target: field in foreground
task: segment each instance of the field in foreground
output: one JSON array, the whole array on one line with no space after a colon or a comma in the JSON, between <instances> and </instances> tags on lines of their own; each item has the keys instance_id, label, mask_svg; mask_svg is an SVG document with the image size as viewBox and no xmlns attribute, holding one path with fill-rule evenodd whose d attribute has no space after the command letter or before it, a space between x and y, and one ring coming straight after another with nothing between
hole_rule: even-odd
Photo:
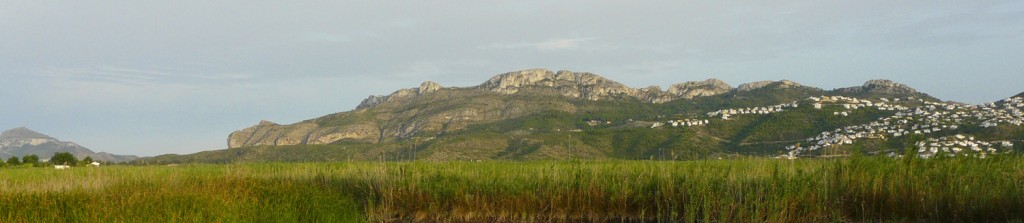
<instances>
[{"instance_id":1,"label":"field in foreground","mask_svg":"<svg viewBox=\"0 0 1024 223\"><path fill-rule=\"evenodd\" d=\"M49 168L0 168L0 222L278 222L282 221L351 222L436 221L473 222L503 221L524 222L605 221L694 222L829 222L907 220L938 221L1020 221L1024 216L1024 157L1004 156L986 159L967 158L929 159L856 158L829 160L790 160L758 159L673 162L629 161L446 162L354 163L279 163L160 166L108 166L60 171Z\"/></svg>"}]
</instances>

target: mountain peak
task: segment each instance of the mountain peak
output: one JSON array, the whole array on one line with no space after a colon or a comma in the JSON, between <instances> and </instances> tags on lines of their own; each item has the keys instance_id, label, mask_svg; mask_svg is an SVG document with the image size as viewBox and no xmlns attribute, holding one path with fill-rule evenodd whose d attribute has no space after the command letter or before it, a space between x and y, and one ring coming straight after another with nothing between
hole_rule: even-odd
<instances>
[{"instance_id":1,"label":"mountain peak","mask_svg":"<svg viewBox=\"0 0 1024 223\"><path fill-rule=\"evenodd\" d=\"M421 84L418 88L413 88L401 89L394 92L386 96L382 95L372 95L362 101L357 107L357 109L368 109L376 106L383 103L395 100L406 98L413 96L426 94L434 92L440 90L444 87L436 82L430 81L426 81Z\"/></svg>"},{"instance_id":2,"label":"mountain peak","mask_svg":"<svg viewBox=\"0 0 1024 223\"><path fill-rule=\"evenodd\" d=\"M19 139L55 139L51 137L37 132L36 132L25 127L16 128L4 131L3 133L0 133L0 140Z\"/></svg>"},{"instance_id":3,"label":"mountain peak","mask_svg":"<svg viewBox=\"0 0 1024 223\"><path fill-rule=\"evenodd\" d=\"M526 69L528 70L515 71L497 75L480 85L480 87L493 91L504 93L509 93L509 94L517 92L520 87L537 84L542 81L555 79L554 78L555 73L546 69Z\"/></svg>"},{"instance_id":4,"label":"mountain peak","mask_svg":"<svg viewBox=\"0 0 1024 223\"><path fill-rule=\"evenodd\" d=\"M638 90L595 74L584 72L575 72L564 70L556 72L545 69L528 69L500 74L495 76L475 88L503 94L514 94L524 90L539 87L553 88L557 93L567 97L597 100L608 96L621 94L630 95L636 94Z\"/></svg>"},{"instance_id":5,"label":"mountain peak","mask_svg":"<svg viewBox=\"0 0 1024 223\"><path fill-rule=\"evenodd\" d=\"M738 86L737 91L750 91L766 87L775 84L777 88L788 88L801 87L804 85L788 80L784 80L776 81L766 80L764 81L760 81L742 84Z\"/></svg>"},{"instance_id":6,"label":"mountain peak","mask_svg":"<svg viewBox=\"0 0 1024 223\"><path fill-rule=\"evenodd\" d=\"M431 81L427 81L423 83L422 83L418 89L417 88L417 93L422 95L423 94L434 92L443 88L443 86L435 82Z\"/></svg>"},{"instance_id":7,"label":"mountain peak","mask_svg":"<svg viewBox=\"0 0 1024 223\"><path fill-rule=\"evenodd\" d=\"M81 159L87 156L97 160L120 162L136 159L136 156L126 156L103 153L96 153L82 146L72 142L61 141L57 139L34 131L24 127L20 127L5 131L0 134L0 159L5 159L14 156L23 156L31 154L36 155L44 159L48 158L56 152L68 152Z\"/></svg>"},{"instance_id":8,"label":"mountain peak","mask_svg":"<svg viewBox=\"0 0 1024 223\"><path fill-rule=\"evenodd\" d=\"M689 99L700 96L711 96L726 93L732 90L732 86L721 80L712 78L702 81L693 81L674 84L669 87L667 93L676 96L686 99Z\"/></svg>"},{"instance_id":9,"label":"mountain peak","mask_svg":"<svg viewBox=\"0 0 1024 223\"><path fill-rule=\"evenodd\" d=\"M836 89L837 91L845 93L871 93L894 94L917 94L918 91L904 84L898 83L890 80L882 79L873 79L865 82L862 86L856 87L852 87Z\"/></svg>"},{"instance_id":10,"label":"mountain peak","mask_svg":"<svg viewBox=\"0 0 1024 223\"><path fill-rule=\"evenodd\" d=\"M862 88L869 92L883 92L888 93L907 94L911 94L916 93L918 91L904 84L898 83L890 80L882 79L875 79L865 82L862 86Z\"/></svg>"}]
</instances>

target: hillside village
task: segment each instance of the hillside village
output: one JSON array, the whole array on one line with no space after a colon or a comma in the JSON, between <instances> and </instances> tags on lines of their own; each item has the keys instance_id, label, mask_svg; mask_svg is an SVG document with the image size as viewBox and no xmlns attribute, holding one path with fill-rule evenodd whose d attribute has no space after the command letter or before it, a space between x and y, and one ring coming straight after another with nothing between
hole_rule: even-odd
<instances>
[{"instance_id":1,"label":"hillside village","mask_svg":"<svg viewBox=\"0 0 1024 223\"><path fill-rule=\"evenodd\" d=\"M899 111L894 115L867 124L852 126L823 133L806 141L812 146L803 147L794 145L786 148L790 152L784 156L788 158L794 158L807 151L812 151L835 145L852 144L854 140L865 138L877 138L898 137L910 135L924 135L928 136L945 135L940 133L958 129L964 126L996 127L1001 124L1006 124L1020 126L1024 121L1024 117L1019 108L1024 107L1024 103L1020 103L1021 98L1016 98L1005 99L1001 106L991 103L980 105L965 105L948 103L920 101L926 105L911 109L904 107L882 105L878 109L895 109ZM918 142L919 155L923 157L930 157L941 151L952 155L969 151L977 152L983 155L987 153L1008 152L1014 144L1007 140L988 142L978 141L971 137L957 136L950 138L944 137L927 139L928 142L936 142L941 141L946 143L929 143ZM862 108L865 106L851 106L843 104L844 108Z\"/></svg>"},{"instance_id":2,"label":"hillside village","mask_svg":"<svg viewBox=\"0 0 1024 223\"><path fill-rule=\"evenodd\" d=\"M861 139L889 139L914 135L931 137L914 143L919 156L926 158L942 153L950 155L969 154L984 157L989 154L1007 153L1012 151L1015 139L1007 139L991 141L982 141L973 136L951 133L965 126L974 126L984 128L991 128L1003 125L1021 126L1024 122L1024 114L1021 110L1024 105L1024 97L1012 97L1001 101L976 105L967 105L954 103L934 102L912 97L902 98L880 98L873 100L841 96L816 96L797 101L769 106L724 109L706 113L707 118L716 118L727 122L735 117L745 115L764 115L786 111L793 108L798 108L801 103L808 104L815 109L832 108L840 108L833 115L846 117L856 109L875 109L883 111L896 111L895 115L884 117L869 123L844 127L830 131L822 132L816 136L805 139L803 143L785 146L786 153L779 158L794 159L822 149L844 145L850 145ZM710 123L707 119L693 121L688 120L672 120L652 125L652 128L664 126L680 127L685 126L701 126ZM921 106L907 107L905 102L917 103ZM891 151L889 156L902 156Z\"/></svg>"}]
</instances>

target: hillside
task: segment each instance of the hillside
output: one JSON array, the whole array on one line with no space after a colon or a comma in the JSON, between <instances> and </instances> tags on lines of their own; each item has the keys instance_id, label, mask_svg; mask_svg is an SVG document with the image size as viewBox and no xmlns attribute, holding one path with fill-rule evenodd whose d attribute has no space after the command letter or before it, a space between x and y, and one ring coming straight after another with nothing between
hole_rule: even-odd
<instances>
[{"instance_id":1,"label":"hillside","mask_svg":"<svg viewBox=\"0 0 1024 223\"><path fill-rule=\"evenodd\" d=\"M806 86L787 80L748 83L733 87L717 79L674 84L664 91L657 87L632 88L591 73L534 69L500 74L477 86L465 87L444 87L429 80L417 88L403 89L386 96L370 96L355 109L282 126L268 121L230 134L228 141L230 149L186 155L166 155L146 160L157 162L214 162L280 160L284 161L355 160L465 160L498 159L522 160L578 158L597 159L695 159L750 155L795 157L842 155L863 147L873 153L896 153L929 137L943 137L945 133L994 135L977 137L992 141L1020 139L1019 114L1014 112L1015 107L989 108L1005 125L991 126L982 120L990 115L983 107L948 104L905 85L886 80L871 80L859 86L829 90ZM909 117L929 119L935 108L957 107L938 112L960 112L959 117L974 113L980 115L969 120L951 120L983 129L1000 129L999 134L966 128L941 133L919 133L920 137L908 138L914 131L931 122L910 122L881 129L887 119L893 122ZM900 129L896 137L890 130Z\"/></svg>"},{"instance_id":2,"label":"hillside","mask_svg":"<svg viewBox=\"0 0 1024 223\"><path fill-rule=\"evenodd\" d=\"M5 159L15 156L20 157L33 154L38 156L42 159L48 159L53 156L55 152L68 152L80 159L91 156L94 160L114 162L120 162L129 161L139 158L135 156L116 155L103 152L96 152L75 143L62 141L52 137L36 132L24 127L4 131L0 136L0 158Z\"/></svg>"}]
</instances>

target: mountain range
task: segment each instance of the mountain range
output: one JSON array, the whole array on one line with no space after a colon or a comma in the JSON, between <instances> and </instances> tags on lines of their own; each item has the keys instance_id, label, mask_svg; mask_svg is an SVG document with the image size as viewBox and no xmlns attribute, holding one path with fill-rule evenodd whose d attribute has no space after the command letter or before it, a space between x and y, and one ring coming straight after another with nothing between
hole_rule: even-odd
<instances>
[{"instance_id":1,"label":"mountain range","mask_svg":"<svg viewBox=\"0 0 1024 223\"><path fill-rule=\"evenodd\" d=\"M70 153L80 160L88 156L98 161L117 162L131 161L138 158L137 156L125 155L116 155L103 152L95 152L76 143L63 141L57 139L34 131L24 127L20 127L4 131L0 135L0 157L4 160L14 156L19 157L23 157L27 155L36 155L45 160L50 158L57 152L66 152Z\"/></svg>"},{"instance_id":2,"label":"mountain range","mask_svg":"<svg viewBox=\"0 0 1024 223\"><path fill-rule=\"evenodd\" d=\"M231 133L227 139L228 149L185 155L166 155L146 160L158 162L312 161L355 160L465 160L502 159L517 160L578 158L605 159L695 159L745 155L799 157L847 154L853 150L867 150L872 153L897 153L927 140L968 135L974 139L1007 142L1002 150L1012 151L1021 144L1009 145L1024 137L1020 122L1022 118L1015 97L985 106L945 102L900 83L887 80L870 80L859 86L827 90L786 80L745 83L734 87L718 79L671 84L666 91L658 87L633 88L593 73L531 69L497 75L475 87L445 87L429 80L416 88L400 89L389 95L367 97L353 110L284 125L268 121ZM930 119L943 118L947 131L914 134L913 130L944 124ZM945 113L960 114L955 119Z\"/></svg>"}]
</instances>

